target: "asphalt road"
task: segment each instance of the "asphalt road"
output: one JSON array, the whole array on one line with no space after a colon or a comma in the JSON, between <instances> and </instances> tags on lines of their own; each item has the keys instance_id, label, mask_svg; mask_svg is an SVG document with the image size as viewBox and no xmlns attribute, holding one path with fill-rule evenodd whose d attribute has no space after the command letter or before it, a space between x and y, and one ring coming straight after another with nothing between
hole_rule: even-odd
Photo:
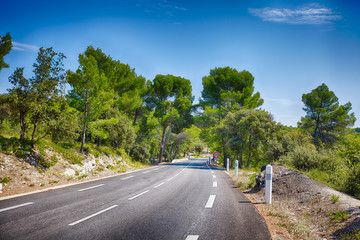
<instances>
[{"instance_id":1,"label":"asphalt road","mask_svg":"<svg viewBox=\"0 0 360 240\"><path fill-rule=\"evenodd\" d=\"M199 239L247 239L252 240L261 239L271 239L262 218L256 211L254 207L240 191L236 189L228 175L222 169L212 169L207 166L205 159L197 159L174 164L164 165L118 176L25 196L0 201L0 240L13 239L159 239L163 240L180 239L192 240Z\"/></svg>"}]
</instances>

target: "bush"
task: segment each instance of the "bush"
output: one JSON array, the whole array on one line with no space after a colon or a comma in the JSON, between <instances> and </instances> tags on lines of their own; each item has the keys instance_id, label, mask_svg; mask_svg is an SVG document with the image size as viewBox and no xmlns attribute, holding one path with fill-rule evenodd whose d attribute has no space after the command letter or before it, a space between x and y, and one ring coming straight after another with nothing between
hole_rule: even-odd
<instances>
[{"instance_id":1,"label":"bush","mask_svg":"<svg viewBox=\"0 0 360 240\"><path fill-rule=\"evenodd\" d=\"M360 199L360 164L358 164L353 167L352 168L348 177L346 187L346 192Z\"/></svg>"},{"instance_id":2,"label":"bush","mask_svg":"<svg viewBox=\"0 0 360 240\"><path fill-rule=\"evenodd\" d=\"M285 156L281 156L280 158L280 162L284 164L288 164L300 170L310 171L308 170L310 170L318 167L321 159L321 157L314 147L301 146L297 146L294 150L294 151L290 152Z\"/></svg>"},{"instance_id":3,"label":"bush","mask_svg":"<svg viewBox=\"0 0 360 240\"><path fill-rule=\"evenodd\" d=\"M136 160L140 161L144 163L148 163L149 162L150 154L150 145L145 142L141 142L143 143L136 143L132 150L131 155L132 156L134 160Z\"/></svg>"}]
</instances>

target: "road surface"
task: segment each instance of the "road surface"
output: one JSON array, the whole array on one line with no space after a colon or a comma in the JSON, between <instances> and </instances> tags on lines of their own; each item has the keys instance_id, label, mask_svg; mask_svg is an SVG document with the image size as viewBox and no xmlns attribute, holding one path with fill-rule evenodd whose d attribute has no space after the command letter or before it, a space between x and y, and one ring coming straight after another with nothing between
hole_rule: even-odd
<instances>
[{"instance_id":1,"label":"road surface","mask_svg":"<svg viewBox=\"0 0 360 240\"><path fill-rule=\"evenodd\" d=\"M163 240L180 239L190 240L213 239L247 239L251 240L262 239L271 239L262 217L258 214L253 206L241 192L235 188L228 175L222 169L212 169L207 166L205 159L195 159L173 164L159 166L135 172L49 191L0 201L0 239L4 240L9 239L159 239Z\"/></svg>"}]
</instances>

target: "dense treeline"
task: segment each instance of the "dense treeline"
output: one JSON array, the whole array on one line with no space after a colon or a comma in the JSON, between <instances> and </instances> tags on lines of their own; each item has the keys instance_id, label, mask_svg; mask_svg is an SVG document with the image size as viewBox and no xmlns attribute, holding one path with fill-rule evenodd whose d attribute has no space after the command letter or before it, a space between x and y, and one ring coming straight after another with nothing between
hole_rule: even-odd
<instances>
[{"instance_id":1,"label":"dense treeline","mask_svg":"<svg viewBox=\"0 0 360 240\"><path fill-rule=\"evenodd\" d=\"M349 129L355 123L355 117L351 110L351 103L340 105L336 96L324 83L308 93L302 95L305 116L301 118L296 128L283 126L275 122L271 114L261 109L263 100L258 92L254 92L254 78L250 72L238 70L228 67L210 69L209 75L203 77L203 89L199 104L195 104L190 80L171 75L158 75L151 81L136 73L134 69L104 53L99 49L89 46L84 52L79 54L79 66L76 71L65 70L63 62L66 57L50 48L40 48L33 67L33 76L28 78L23 75L24 68L18 67L9 78L12 88L0 96L1 126L1 150L4 151L18 139L22 143L35 145L42 139L71 146L83 154L92 153L92 146L106 146L115 150L123 149L136 160L144 162L170 160L183 156L190 151L199 154L207 148L221 152L221 161L229 157L232 168L237 158L242 168L258 167L267 163L277 161L305 172L309 175L338 189L360 197L360 156L359 152L360 142L359 130ZM11 51L11 35L1 37L0 68L8 67L3 57ZM15 132L18 138L12 137Z\"/></svg>"}]
</instances>

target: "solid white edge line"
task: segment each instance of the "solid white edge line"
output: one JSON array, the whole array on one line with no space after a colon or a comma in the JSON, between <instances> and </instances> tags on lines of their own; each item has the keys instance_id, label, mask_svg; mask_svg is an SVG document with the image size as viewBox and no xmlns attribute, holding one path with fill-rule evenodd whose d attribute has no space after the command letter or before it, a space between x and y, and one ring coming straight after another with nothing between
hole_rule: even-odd
<instances>
[{"instance_id":1,"label":"solid white edge line","mask_svg":"<svg viewBox=\"0 0 360 240\"><path fill-rule=\"evenodd\" d=\"M213 206L216 195L210 195L208 200L205 206L205 208L212 208Z\"/></svg>"},{"instance_id":2,"label":"solid white edge line","mask_svg":"<svg viewBox=\"0 0 360 240\"><path fill-rule=\"evenodd\" d=\"M84 221L89 219L100 214L112 209L118 206L119 205L114 205L110 207L100 211L89 216L79 220L72 223L68 224L69 226L73 226Z\"/></svg>"},{"instance_id":3,"label":"solid white edge line","mask_svg":"<svg viewBox=\"0 0 360 240\"><path fill-rule=\"evenodd\" d=\"M142 174L150 173L149 172L151 171L147 171Z\"/></svg>"},{"instance_id":4,"label":"solid white edge line","mask_svg":"<svg viewBox=\"0 0 360 240\"><path fill-rule=\"evenodd\" d=\"M135 176L129 176L124 178L120 179L123 180L129 179Z\"/></svg>"},{"instance_id":5,"label":"solid white edge line","mask_svg":"<svg viewBox=\"0 0 360 240\"><path fill-rule=\"evenodd\" d=\"M213 187L217 187L217 182L213 182Z\"/></svg>"},{"instance_id":6,"label":"solid white edge line","mask_svg":"<svg viewBox=\"0 0 360 240\"><path fill-rule=\"evenodd\" d=\"M188 235L186 239L184 240L197 240L199 236L200 235Z\"/></svg>"},{"instance_id":7,"label":"solid white edge line","mask_svg":"<svg viewBox=\"0 0 360 240\"><path fill-rule=\"evenodd\" d=\"M148 190L145 191L130 198L127 200L132 200L150 191Z\"/></svg>"},{"instance_id":8,"label":"solid white edge line","mask_svg":"<svg viewBox=\"0 0 360 240\"><path fill-rule=\"evenodd\" d=\"M88 190L99 187L104 185L105 184L100 184L95 186L94 186L82 189L78 190L80 192Z\"/></svg>"},{"instance_id":9,"label":"solid white edge line","mask_svg":"<svg viewBox=\"0 0 360 240\"><path fill-rule=\"evenodd\" d=\"M165 181L170 181L175 177L172 177L168 179Z\"/></svg>"},{"instance_id":10,"label":"solid white edge line","mask_svg":"<svg viewBox=\"0 0 360 240\"><path fill-rule=\"evenodd\" d=\"M14 209L25 206L33 204L35 202L29 202L27 203L26 203L10 207L1 209L0 208L0 212L2 212Z\"/></svg>"},{"instance_id":11,"label":"solid white edge line","mask_svg":"<svg viewBox=\"0 0 360 240\"><path fill-rule=\"evenodd\" d=\"M159 187L164 184L166 183L164 182L163 182L159 184L155 186L154 185L154 189Z\"/></svg>"}]
</instances>

